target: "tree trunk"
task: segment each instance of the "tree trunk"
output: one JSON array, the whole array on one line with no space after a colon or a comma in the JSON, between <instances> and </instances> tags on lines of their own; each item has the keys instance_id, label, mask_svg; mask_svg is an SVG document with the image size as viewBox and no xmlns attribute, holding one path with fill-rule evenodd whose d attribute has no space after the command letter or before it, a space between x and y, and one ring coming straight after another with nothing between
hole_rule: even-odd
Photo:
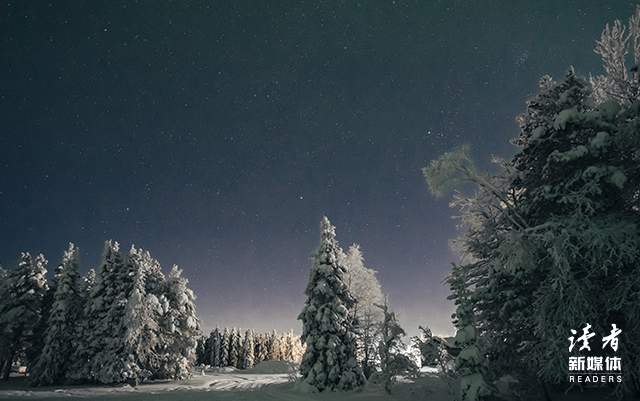
<instances>
[{"instance_id":1,"label":"tree trunk","mask_svg":"<svg viewBox=\"0 0 640 401\"><path fill-rule=\"evenodd\" d=\"M10 376L11 369L13 358L15 353L11 352L4 361L5 365L4 364L4 369L2 373L2 378L4 381L8 381Z\"/></svg>"},{"instance_id":2,"label":"tree trunk","mask_svg":"<svg viewBox=\"0 0 640 401\"><path fill-rule=\"evenodd\" d=\"M553 401L553 399L551 395L551 390L550 392L549 386L547 382L541 380L541 384L543 389L545 400L546 401Z\"/></svg>"}]
</instances>

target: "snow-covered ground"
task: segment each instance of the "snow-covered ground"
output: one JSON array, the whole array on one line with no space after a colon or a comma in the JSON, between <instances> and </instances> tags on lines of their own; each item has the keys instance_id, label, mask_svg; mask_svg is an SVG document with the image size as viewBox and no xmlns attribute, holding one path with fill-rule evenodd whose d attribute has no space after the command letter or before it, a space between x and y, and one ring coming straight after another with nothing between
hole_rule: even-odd
<instances>
[{"instance_id":1,"label":"snow-covered ground","mask_svg":"<svg viewBox=\"0 0 640 401\"><path fill-rule=\"evenodd\" d=\"M452 399L447 393L446 386L432 373L424 372L416 379L400 379L394 388L394 394L387 396L380 385L368 385L362 392L310 394L301 393L294 389L286 362L279 361L259 365L251 371L219 370L205 370L204 374L196 372L190 380L146 383L133 387L129 385L107 386L66 386L35 388L16 386L12 389L0 390L0 399L20 400L31 399L45 399L49 400L75 398L90 398L94 400L224 400L230 401L277 400L293 401L314 400L371 400L372 398L388 400L406 400L427 399L447 401Z\"/></svg>"},{"instance_id":2,"label":"snow-covered ground","mask_svg":"<svg viewBox=\"0 0 640 401\"><path fill-rule=\"evenodd\" d=\"M190 380L146 383L133 387L129 385L105 386L64 386L37 388L28 387L18 378L8 383L0 382L0 399L21 401L30 399L47 400L47 401L89 399L93 401L113 401L117 400L134 401L162 401L166 400L211 401L304 401L308 400L355 401L383 400L388 401L422 400L445 401L453 400L447 390L447 386L438 378L436 368L423 368L417 378L400 378L393 388L393 394L387 395L379 384L368 384L361 392L305 394L294 389L290 374L290 363L282 361L271 361L262 363L252 370L240 371L231 368L198 370ZM557 389L553 395L555 400L570 401L589 401L616 400L610 394L610 389L603 388L582 392L578 388L565 395L563 390ZM506 396L503 391L503 398L493 398L507 401L511 401L516 398Z\"/></svg>"}]
</instances>

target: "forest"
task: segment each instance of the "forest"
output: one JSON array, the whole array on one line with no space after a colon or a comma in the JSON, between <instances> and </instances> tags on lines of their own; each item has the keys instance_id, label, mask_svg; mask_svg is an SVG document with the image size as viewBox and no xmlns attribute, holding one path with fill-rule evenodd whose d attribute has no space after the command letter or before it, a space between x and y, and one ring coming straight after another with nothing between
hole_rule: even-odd
<instances>
[{"instance_id":1,"label":"forest","mask_svg":"<svg viewBox=\"0 0 640 401\"><path fill-rule=\"evenodd\" d=\"M421 170L433 196L452 196L451 206L458 210L463 234L451 243L462 255L445 280L457 309L452 319L457 330L454 339L436 338L425 325L422 336L410 340L419 355L416 361L402 340L405 335L373 270L364 266L362 250L355 244L346 251L339 245L334 227L326 216L320 223L320 243L312 258L305 304L300 306L301 336L215 328L209 335L202 333L194 305L195 295L176 265L166 276L150 253L134 247L123 257L118 242L106 241L100 267L80 277L77 248L71 244L48 282L45 256L23 253L15 270L0 270L0 365L4 379L9 379L13 365L27 366L27 382L34 387L68 384L109 384L188 379L199 367L249 369L265 361L289 360L298 364L291 377L295 391L303 394L362 391L373 380L389 395L400 378L420 375L420 365L434 367L454 400L502 399L555 400L574 387L586 392L604 390L619 399L640 399L640 5L626 25L619 21L604 30L595 50L603 59L606 75L581 77L571 67L562 81L542 76L539 93L527 101L524 113L517 117L520 134L512 142L519 150L511 160L495 160L496 173L481 172L474 164L467 146L444 153ZM508 392L498 387L508 381Z\"/></svg>"}]
</instances>

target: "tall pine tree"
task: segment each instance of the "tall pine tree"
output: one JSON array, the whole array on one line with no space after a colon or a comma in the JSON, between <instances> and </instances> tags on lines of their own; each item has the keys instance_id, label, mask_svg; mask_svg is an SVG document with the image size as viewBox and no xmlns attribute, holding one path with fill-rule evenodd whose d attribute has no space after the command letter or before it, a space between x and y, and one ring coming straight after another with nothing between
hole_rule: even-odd
<instances>
[{"instance_id":1,"label":"tall pine tree","mask_svg":"<svg viewBox=\"0 0 640 401\"><path fill-rule=\"evenodd\" d=\"M34 260L29 253L23 253L17 268L9 273L4 280L5 292L4 297L0 302L0 335L2 348L0 352L4 363L2 375L5 381L9 379L11 365L17 356L25 354L33 345L33 335L40 322L44 298L48 288L46 277L46 260L42 254L38 255Z\"/></svg>"},{"instance_id":2,"label":"tall pine tree","mask_svg":"<svg viewBox=\"0 0 640 401\"><path fill-rule=\"evenodd\" d=\"M339 264L338 257L339 248L335 236L335 229L325 216L320 225L321 240L319 248L311 256L313 263L309 276L309 282L305 290L307 301L298 318L303 324L302 340L306 342L307 347L302 359L300 370L302 377L298 384L299 389L308 392L317 392L337 390L341 391L357 389L363 384L364 378L356 359L356 342L353 317L348 312L353 309L354 300L343 280L345 269Z\"/></svg>"},{"instance_id":3,"label":"tall pine tree","mask_svg":"<svg viewBox=\"0 0 640 401\"><path fill-rule=\"evenodd\" d=\"M84 308L83 318L78 335L79 337L78 346L74 355L75 366L72 373L72 378L77 381L97 381L105 384L122 382L127 379L125 375L127 361L124 353L126 328L124 322L127 302L133 283L132 273L127 265L123 261L119 251L119 246L118 242L106 241L104 250L102 263L97 273L95 285L92 287Z\"/></svg>"},{"instance_id":4,"label":"tall pine tree","mask_svg":"<svg viewBox=\"0 0 640 401\"><path fill-rule=\"evenodd\" d=\"M44 346L29 376L29 381L31 385L42 386L60 384L65 381L70 359L73 353L76 342L75 333L75 328L80 316L81 308L81 302L80 278L78 260L78 249L71 243L68 250L64 254L61 264L55 269L53 303L49 316L44 339Z\"/></svg>"},{"instance_id":5,"label":"tall pine tree","mask_svg":"<svg viewBox=\"0 0 640 401\"><path fill-rule=\"evenodd\" d=\"M636 333L640 332L640 303L636 302L640 289L640 215L638 211L640 187L640 94L637 83L627 79L614 58L605 58L609 78L606 91L601 87L592 88L571 70L562 82L556 83L549 76L541 79L541 93L527 102L526 112L518 118L521 133L513 143L522 148L498 175L483 175L476 172L465 151L446 153L423 171L433 193L441 193L448 183L460 180L479 184L475 197L456 196L456 203L462 207L462 218L468 229L459 242L463 251L472 261L453 271L451 277L470 292L466 298L473 308L485 347L480 354L488 355L493 372L523 378L523 384L533 376L544 382L563 383L568 375L568 330L582 328L588 321L594 332L609 333L613 324L622 329L620 355L624 366L622 383L618 384L618 391L640 391L640 345ZM612 55L625 46L626 39L614 34L606 28L598 53ZM635 15L634 42L640 45L640 7ZM607 294L597 298L592 294Z\"/></svg>"}]
</instances>

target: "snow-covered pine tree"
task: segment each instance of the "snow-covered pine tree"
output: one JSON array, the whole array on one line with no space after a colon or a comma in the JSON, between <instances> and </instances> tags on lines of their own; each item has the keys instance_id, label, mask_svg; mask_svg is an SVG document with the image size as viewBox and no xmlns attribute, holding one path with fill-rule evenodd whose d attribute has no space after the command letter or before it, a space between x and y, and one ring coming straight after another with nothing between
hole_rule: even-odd
<instances>
[{"instance_id":1,"label":"snow-covered pine tree","mask_svg":"<svg viewBox=\"0 0 640 401\"><path fill-rule=\"evenodd\" d=\"M34 260L29 253L23 253L16 269L10 272L5 279L5 296L0 302L0 325L3 350L0 350L3 356L4 363L3 380L9 379L11 365L17 354L23 352L31 346L33 330L39 324L42 303L48 287L46 279L46 260L42 254L38 255Z\"/></svg>"},{"instance_id":2,"label":"snow-covered pine tree","mask_svg":"<svg viewBox=\"0 0 640 401\"><path fill-rule=\"evenodd\" d=\"M345 255L340 251L342 263L346 271L344 276L344 280L348 287L351 294L356 301L352 312L356 322L355 330L357 338L358 350L357 357L367 378L375 371L377 363L377 345L380 340L380 325L385 319L381 309L375 306L385 303L380 284L375 275L376 271L365 267L363 262L364 258L358 244L353 244Z\"/></svg>"},{"instance_id":3,"label":"snow-covered pine tree","mask_svg":"<svg viewBox=\"0 0 640 401\"><path fill-rule=\"evenodd\" d=\"M254 334L253 330L246 330L243 344L242 359L242 369L251 369L254 365Z\"/></svg>"},{"instance_id":4,"label":"snow-covered pine tree","mask_svg":"<svg viewBox=\"0 0 640 401\"><path fill-rule=\"evenodd\" d=\"M319 248L311 256L313 263L309 276L309 282L304 292L308 298L298 318L303 324L302 340L306 342L307 347L302 359L300 370L302 377L297 386L302 392L320 392L326 390L346 391L360 388L365 380L356 359L356 346L353 317L348 312L353 308L354 300L343 281L344 269L338 262L338 244L335 238L335 229L325 216L320 225L321 238Z\"/></svg>"},{"instance_id":5,"label":"snow-covered pine tree","mask_svg":"<svg viewBox=\"0 0 640 401\"><path fill-rule=\"evenodd\" d=\"M196 360L195 364L198 366L202 365L206 366L207 365L211 365L210 357L211 353L211 348L210 337L203 335L197 339L196 354Z\"/></svg>"},{"instance_id":6,"label":"snow-covered pine tree","mask_svg":"<svg viewBox=\"0 0 640 401\"><path fill-rule=\"evenodd\" d=\"M163 284L163 298L160 302L163 306L163 314L160 325L163 329L161 340L162 356L164 360L164 367L159 371L160 378L179 380L187 378L195 363L195 348L197 344L197 339L201 334L198 319L196 315L194 302L195 296L187 286L188 280L182 276L182 272L175 264Z\"/></svg>"},{"instance_id":7,"label":"snow-covered pine tree","mask_svg":"<svg viewBox=\"0 0 640 401\"><path fill-rule=\"evenodd\" d=\"M238 347L238 343L239 333L237 327L232 327L234 328L230 331L229 348L229 357L228 366L237 367L238 363L240 350Z\"/></svg>"},{"instance_id":8,"label":"snow-covered pine tree","mask_svg":"<svg viewBox=\"0 0 640 401\"><path fill-rule=\"evenodd\" d=\"M54 292L56 291L57 281L54 276L54 279L48 287L44 294L39 312L40 317L38 322L33 329L29 341L30 345L25 349L24 356L28 362L30 371L38 357L42 352L44 346L45 334L48 324L49 317L54 300ZM37 270L42 269L46 270L45 266L47 262L40 254L40 258L36 258L35 261L36 265L40 264L43 266L36 266Z\"/></svg>"},{"instance_id":9,"label":"snow-covered pine tree","mask_svg":"<svg viewBox=\"0 0 640 401\"><path fill-rule=\"evenodd\" d=\"M281 351L281 345L280 338L275 328L268 336L268 360L280 360L282 352Z\"/></svg>"},{"instance_id":10,"label":"snow-covered pine tree","mask_svg":"<svg viewBox=\"0 0 640 401\"><path fill-rule=\"evenodd\" d=\"M477 345L474 305L471 299L471 291L468 287L465 269L454 264L452 273L444 280L450 285L452 294L447 299L453 299L457 306L454 323L457 329L454 342L456 346L462 348L455 361L455 368L460 378L460 397L462 401L476 401L491 394L491 390L485 381L484 376L486 369L485 361Z\"/></svg>"},{"instance_id":11,"label":"snow-covered pine tree","mask_svg":"<svg viewBox=\"0 0 640 401\"><path fill-rule=\"evenodd\" d=\"M293 342L292 361L297 363L300 364L302 360L302 357L306 349L306 345L302 343L301 339L298 335L294 337Z\"/></svg>"},{"instance_id":12,"label":"snow-covered pine tree","mask_svg":"<svg viewBox=\"0 0 640 401\"><path fill-rule=\"evenodd\" d=\"M234 366L239 369L241 369L244 362L243 359L243 344L242 329L237 327L236 331L236 335L234 339L234 347L237 351L237 361L235 365Z\"/></svg>"},{"instance_id":13,"label":"snow-covered pine tree","mask_svg":"<svg viewBox=\"0 0 640 401\"><path fill-rule=\"evenodd\" d=\"M7 282L7 273L0 265L0 310L4 309L1 303L6 302L10 299L8 283ZM7 340L4 336L0 336L0 376L4 373L5 360L5 352L8 348ZM0 333L4 332L3 326L0 324Z\"/></svg>"},{"instance_id":14,"label":"snow-covered pine tree","mask_svg":"<svg viewBox=\"0 0 640 401\"><path fill-rule=\"evenodd\" d=\"M54 283L53 288L55 288L54 298L45 333L43 349L30 372L28 380L31 385L44 386L59 384L63 383L66 379L67 368L75 347L76 333L75 328L80 316L82 302L81 298L80 279L78 260L78 249L71 243L68 250L64 254L61 264L55 270Z\"/></svg>"},{"instance_id":15,"label":"snow-covered pine tree","mask_svg":"<svg viewBox=\"0 0 640 401\"><path fill-rule=\"evenodd\" d=\"M283 334L281 338L282 350L282 360L293 361L293 331L291 331Z\"/></svg>"},{"instance_id":16,"label":"snow-covered pine tree","mask_svg":"<svg viewBox=\"0 0 640 401\"><path fill-rule=\"evenodd\" d=\"M124 357L126 362L124 375L127 380L143 381L153 377L162 364L158 354L161 336L159 322L164 311L157 296L148 290L157 289L161 275L159 263L147 252L132 246L125 259L126 269L133 274L133 287L128 298L125 311L124 322L125 329L124 338L125 345L124 350Z\"/></svg>"},{"instance_id":17,"label":"snow-covered pine tree","mask_svg":"<svg viewBox=\"0 0 640 401\"><path fill-rule=\"evenodd\" d=\"M408 358L400 354L399 349L401 342L401 338L406 335L405 331L401 328L397 320L394 312L389 312L387 297L385 297L383 304L375 304L383 313L383 319L380 325L380 340L378 348L383 385L384 389L387 394L391 394L392 385L395 381L396 375L403 373L402 370L406 365Z\"/></svg>"},{"instance_id":18,"label":"snow-covered pine tree","mask_svg":"<svg viewBox=\"0 0 640 401\"><path fill-rule=\"evenodd\" d=\"M522 133L514 143L522 149L498 175L482 175L475 172L465 152L452 152L444 155L424 170L431 190L438 193L452 180L471 181L481 186L474 198L457 197L455 202L463 208L462 219L469 227L460 242L463 253L474 261L451 273L462 279L473 292L469 297L475 308L484 343L483 355L490 355L492 372L525 378L524 383L537 376L542 382L564 382L567 376L569 351L566 344L569 330L579 328L589 321L594 332L608 333L613 324L623 328L619 344L625 344L622 363L628 366L618 390L638 391L640 387L640 343L634 334L640 331L640 305L632 301L640 291L640 265L634 262L640 257L640 217L638 213L640 186L640 98L630 98L628 104L620 105L617 97L595 101L586 82L571 70L563 82L557 83L547 76L541 80L541 93L527 102L527 111L517 119ZM607 297L592 297L597 293Z\"/></svg>"},{"instance_id":19,"label":"snow-covered pine tree","mask_svg":"<svg viewBox=\"0 0 640 401\"><path fill-rule=\"evenodd\" d=\"M218 325L212 332L210 336L211 348L211 352L210 357L212 367L221 367L221 335Z\"/></svg>"},{"instance_id":20,"label":"snow-covered pine tree","mask_svg":"<svg viewBox=\"0 0 640 401\"><path fill-rule=\"evenodd\" d=\"M257 364L264 361L268 360L268 354L267 339L262 333L255 338L254 364Z\"/></svg>"},{"instance_id":21,"label":"snow-covered pine tree","mask_svg":"<svg viewBox=\"0 0 640 401\"><path fill-rule=\"evenodd\" d=\"M132 286L132 277L131 273L123 261L119 251L119 243L111 241L106 241L101 265L96 276L96 283L91 289L83 311L83 318L79 328L77 347L72 358L74 363L70 373L71 379L75 381L96 381L107 384L121 382L125 380L124 338L126 329L124 325L125 309Z\"/></svg>"},{"instance_id":22,"label":"snow-covered pine tree","mask_svg":"<svg viewBox=\"0 0 640 401\"><path fill-rule=\"evenodd\" d=\"M229 365L229 356L230 340L231 334L226 326L221 336L220 355L220 367L225 367Z\"/></svg>"}]
</instances>

